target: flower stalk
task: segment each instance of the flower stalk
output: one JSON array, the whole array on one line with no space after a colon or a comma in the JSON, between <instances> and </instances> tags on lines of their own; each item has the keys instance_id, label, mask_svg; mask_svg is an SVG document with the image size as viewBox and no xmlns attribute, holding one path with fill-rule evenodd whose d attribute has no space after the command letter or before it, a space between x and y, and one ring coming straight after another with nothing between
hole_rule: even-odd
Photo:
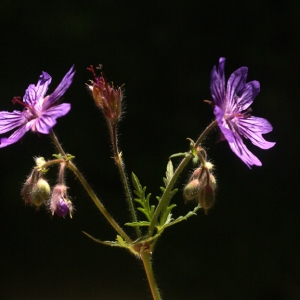
<instances>
[{"instance_id":1,"label":"flower stalk","mask_svg":"<svg viewBox=\"0 0 300 300\"><path fill-rule=\"evenodd\" d=\"M133 222L138 222L137 218L131 192L129 186L128 180L126 175L125 166L125 165L122 158L122 153L118 151L117 134L117 130L116 123L109 120L107 120L113 149L113 157L119 171L122 183L124 188L127 201L131 215L131 218ZM141 232L139 227L137 225L135 228L137 237L141 237Z\"/></svg>"},{"instance_id":2,"label":"flower stalk","mask_svg":"<svg viewBox=\"0 0 300 300\"><path fill-rule=\"evenodd\" d=\"M113 157L118 168L123 186L124 188L127 201L131 215L132 222L138 222L137 218L131 192L129 186L128 180L126 175L125 166L122 157L122 153L118 150L117 133L117 125L122 113L122 106L123 94L122 87L115 88L113 84L109 84L104 76L102 72L98 77L95 72L94 68L91 64L88 69L92 74L94 78L94 81L91 81L92 84L88 86L91 92L96 105L100 108L107 122L109 132L111 140L113 151ZM137 225L135 228L137 237L141 236L140 228ZM102 70L102 65L99 65L98 69Z\"/></svg>"},{"instance_id":3,"label":"flower stalk","mask_svg":"<svg viewBox=\"0 0 300 300\"><path fill-rule=\"evenodd\" d=\"M96 206L107 220L120 236L121 236L125 239L127 243L131 243L132 241L131 239L124 231L114 219L108 212L100 200L96 195L82 174L78 169L73 163L72 161L68 161L68 168L74 173L81 183L84 188L91 198ZM50 134L50 136L56 147L61 155L66 156L65 152L61 146L56 136L52 130Z\"/></svg>"}]
</instances>

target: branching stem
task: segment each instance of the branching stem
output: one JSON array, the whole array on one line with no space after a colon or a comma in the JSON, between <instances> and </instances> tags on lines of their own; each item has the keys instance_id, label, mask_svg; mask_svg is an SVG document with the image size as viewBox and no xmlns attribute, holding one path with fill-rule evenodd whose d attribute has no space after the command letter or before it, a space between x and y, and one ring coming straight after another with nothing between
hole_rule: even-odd
<instances>
[{"instance_id":1,"label":"branching stem","mask_svg":"<svg viewBox=\"0 0 300 300\"><path fill-rule=\"evenodd\" d=\"M161 211L164 207L168 206L170 201L170 197L169 196L171 191L179 176L190 160L193 156L190 152L185 158L184 157L175 171L165 190L155 211L151 222L148 231L148 236L150 237L153 235L155 227L156 224ZM194 146L196 149L204 139L209 132L217 125L217 121L215 119L203 132L199 137L195 143Z\"/></svg>"},{"instance_id":2,"label":"branching stem","mask_svg":"<svg viewBox=\"0 0 300 300\"><path fill-rule=\"evenodd\" d=\"M97 207L103 215L111 225L117 232L117 233L125 239L127 243L131 243L132 241L130 238L119 225L108 212L100 200L96 195L82 174L78 169L73 163L72 161L68 161L67 167L75 174ZM50 135L56 147L61 155L66 156L66 154L60 144L52 129Z\"/></svg>"}]
</instances>

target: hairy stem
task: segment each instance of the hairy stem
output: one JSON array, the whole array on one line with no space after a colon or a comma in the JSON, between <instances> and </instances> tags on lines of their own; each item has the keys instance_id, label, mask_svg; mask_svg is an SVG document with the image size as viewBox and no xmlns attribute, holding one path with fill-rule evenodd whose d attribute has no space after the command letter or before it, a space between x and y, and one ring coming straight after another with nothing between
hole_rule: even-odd
<instances>
[{"instance_id":1,"label":"hairy stem","mask_svg":"<svg viewBox=\"0 0 300 300\"><path fill-rule=\"evenodd\" d=\"M147 277L148 281L151 291L152 295L154 300L160 300L162 299L160 295L159 289L158 289L154 275L150 258L150 253L147 251L141 251L141 258L143 262L143 264Z\"/></svg>"},{"instance_id":2,"label":"hairy stem","mask_svg":"<svg viewBox=\"0 0 300 300\"><path fill-rule=\"evenodd\" d=\"M108 125L110 133L111 140L113 148L114 159L119 171L122 183L125 191L126 197L128 203L131 216L133 222L138 222L137 218L130 189L129 187L128 180L127 175L126 177L125 165L122 158L122 153L119 152L117 141L117 131L116 124L117 123L108 121ZM141 232L139 227L137 225L135 228L137 236L137 237L141 237Z\"/></svg>"},{"instance_id":3,"label":"hairy stem","mask_svg":"<svg viewBox=\"0 0 300 300\"><path fill-rule=\"evenodd\" d=\"M215 120L208 126L207 127L199 137L195 143L194 147L197 148L202 141L203 141L206 136L213 128L217 126L217 120Z\"/></svg>"},{"instance_id":4,"label":"hairy stem","mask_svg":"<svg viewBox=\"0 0 300 300\"><path fill-rule=\"evenodd\" d=\"M111 225L117 232L117 233L125 239L127 243L131 243L132 242L130 238L123 230L119 225L108 212L100 200L96 195L82 174L78 169L72 162L73 161L68 161L68 168L73 171L73 172L77 177L95 204L103 215ZM61 155L66 156L66 154L60 144L56 136L53 131L51 131L50 135L56 147L60 153Z\"/></svg>"},{"instance_id":5,"label":"hairy stem","mask_svg":"<svg viewBox=\"0 0 300 300\"><path fill-rule=\"evenodd\" d=\"M168 203L170 196L169 196L171 191L179 176L191 158L194 157L190 154L187 156L182 160L177 168L174 173L165 190L153 215L153 217L149 227L148 232L149 237L153 235L155 226L157 224L157 220L162 209L168 205Z\"/></svg>"}]
</instances>

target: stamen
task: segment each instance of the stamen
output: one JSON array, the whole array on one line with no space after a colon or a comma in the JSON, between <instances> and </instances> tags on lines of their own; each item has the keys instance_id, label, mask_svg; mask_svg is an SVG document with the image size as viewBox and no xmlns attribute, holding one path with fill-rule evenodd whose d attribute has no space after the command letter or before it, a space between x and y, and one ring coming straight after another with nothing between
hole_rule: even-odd
<instances>
[{"instance_id":1,"label":"stamen","mask_svg":"<svg viewBox=\"0 0 300 300\"><path fill-rule=\"evenodd\" d=\"M97 81L96 73L95 73L93 65L89 65L91 66L86 69L89 70L93 75L95 80Z\"/></svg>"},{"instance_id":2,"label":"stamen","mask_svg":"<svg viewBox=\"0 0 300 300\"><path fill-rule=\"evenodd\" d=\"M30 106L29 106L25 103L20 100L21 99L20 96L15 96L12 101L13 104L16 105L14 104L19 104L30 109Z\"/></svg>"},{"instance_id":3,"label":"stamen","mask_svg":"<svg viewBox=\"0 0 300 300\"><path fill-rule=\"evenodd\" d=\"M214 102L210 100L204 100L202 101L212 106L214 106Z\"/></svg>"},{"instance_id":4,"label":"stamen","mask_svg":"<svg viewBox=\"0 0 300 300\"><path fill-rule=\"evenodd\" d=\"M99 66L95 68L101 70L102 70L103 66L102 64L99 64Z\"/></svg>"}]
</instances>

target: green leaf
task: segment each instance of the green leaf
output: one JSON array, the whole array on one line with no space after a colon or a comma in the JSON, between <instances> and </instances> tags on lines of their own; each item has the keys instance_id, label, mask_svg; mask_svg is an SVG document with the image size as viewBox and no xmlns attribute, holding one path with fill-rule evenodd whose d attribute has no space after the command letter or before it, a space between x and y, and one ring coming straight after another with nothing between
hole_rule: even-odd
<instances>
[{"instance_id":1,"label":"green leaf","mask_svg":"<svg viewBox=\"0 0 300 300\"><path fill-rule=\"evenodd\" d=\"M136 175L132 172L132 177L131 175L132 182L136 192L139 193L139 194L143 192L143 190L141 185Z\"/></svg>"},{"instance_id":2,"label":"green leaf","mask_svg":"<svg viewBox=\"0 0 300 300\"><path fill-rule=\"evenodd\" d=\"M189 153L187 152L183 152L185 153L177 153L170 156L169 159L176 157L180 157L184 156L185 157L189 155Z\"/></svg>"},{"instance_id":3,"label":"green leaf","mask_svg":"<svg viewBox=\"0 0 300 300\"><path fill-rule=\"evenodd\" d=\"M159 223L161 228L162 227L166 224L166 222L169 220L170 223L170 219L172 214L170 213L173 208L177 206L176 204L172 204L166 208L161 214Z\"/></svg>"},{"instance_id":4,"label":"green leaf","mask_svg":"<svg viewBox=\"0 0 300 300\"><path fill-rule=\"evenodd\" d=\"M94 241L98 243L110 246L125 247L118 242L120 241L102 241L83 231L82 231L83 233ZM124 241L121 243L124 244ZM121 236L120 238L122 239Z\"/></svg>"},{"instance_id":5,"label":"green leaf","mask_svg":"<svg viewBox=\"0 0 300 300\"><path fill-rule=\"evenodd\" d=\"M117 235L117 240L121 246L127 248L127 247L126 243L120 235Z\"/></svg>"},{"instance_id":6,"label":"green leaf","mask_svg":"<svg viewBox=\"0 0 300 300\"><path fill-rule=\"evenodd\" d=\"M131 176L134 188L134 194L138 197L133 199L141 206L136 209L143 213L149 221L151 221L154 213L155 207L154 205L150 205L150 201L151 193L149 193L145 198L146 191L146 187L143 188L139 181L137 177L133 172ZM140 226L144 226L146 225L142 225Z\"/></svg>"},{"instance_id":7,"label":"green leaf","mask_svg":"<svg viewBox=\"0 0 300 300\"><path fill-rule=\"evenodd\" d=\"M128 226L134 226L132 227L139 226L149 226L150 224L150 222L146 221L140 221L136 222L129 222L124 224Z\"/></svg>"},{"instance_id":8,"label":"green leaf","mask_svg":"<svg viewBox=\"0 0 300 300\"><path fill-rule=\"evenodd\" d=\"M187 219L192 216L197 215L196 212L202 207L199 205L195 207L193 211L189 211L185 216L181 216L177 218L171 222L167 223L165 227L168 227Z\"/></svg>"},{"instance_id":9,"label":"green leaf","mask_svg":"<svg viewBox=\"0 0 300 300\"><path fill-rule=\"evenodd\" d=\"M173 165L171 160L169 160L167 165L166 174L166 180L165 184L167 187L168 182L169 183L172 178L174 174L174 170Z\"/></svg>"}]
</instances>

